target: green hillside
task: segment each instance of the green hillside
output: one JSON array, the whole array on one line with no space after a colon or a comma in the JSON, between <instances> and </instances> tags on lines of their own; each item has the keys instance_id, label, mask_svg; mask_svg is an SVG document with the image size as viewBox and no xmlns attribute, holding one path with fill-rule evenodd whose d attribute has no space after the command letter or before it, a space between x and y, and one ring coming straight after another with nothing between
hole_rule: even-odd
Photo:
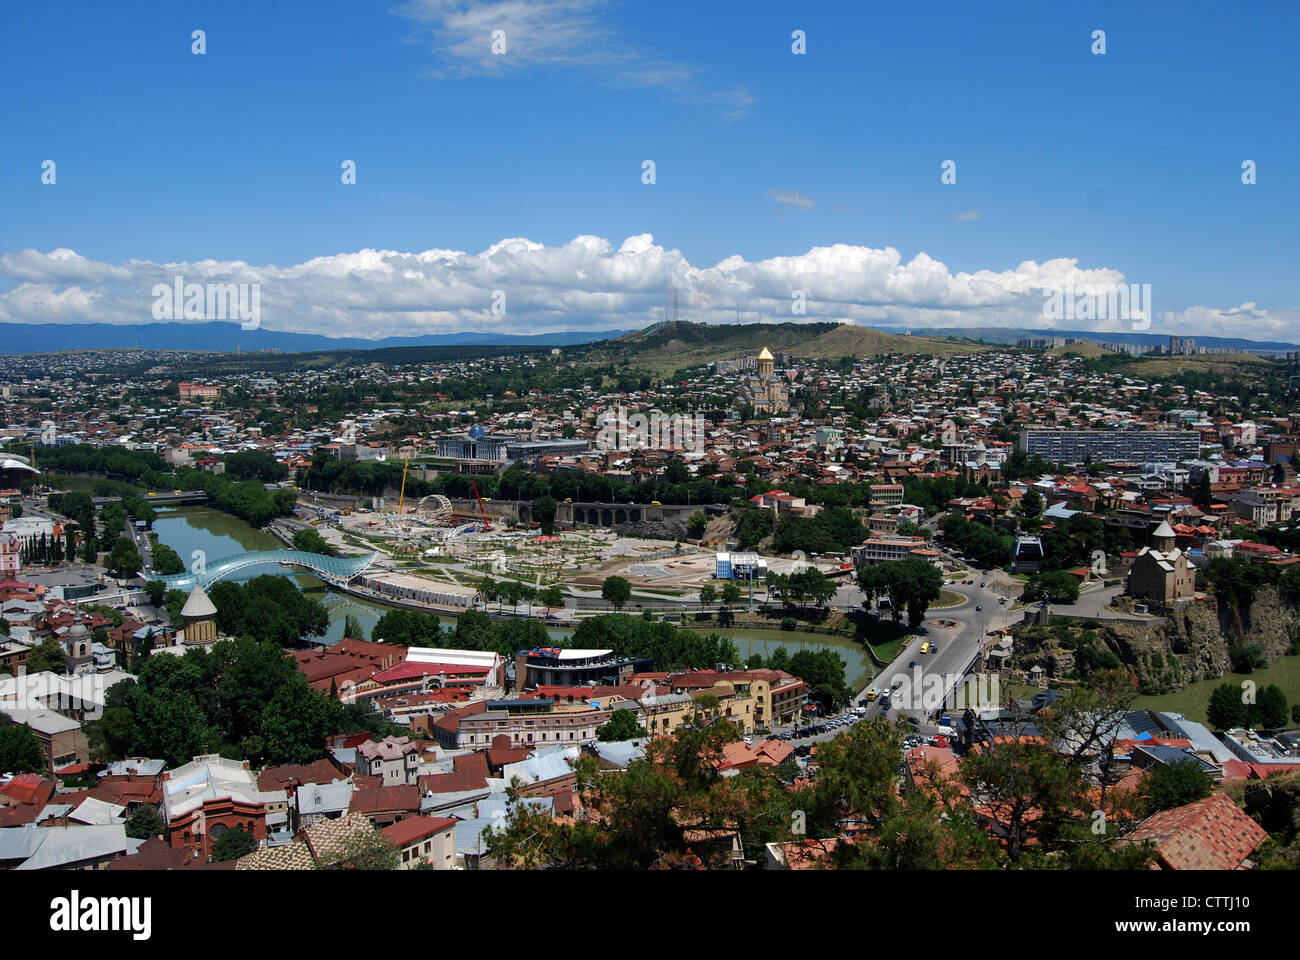
<instances>
[{"instance_id":1,"label":"green hillside","mask_svg":"<svg viewBox=\"0 0 1300 960\"><path fill-rule=\"evenodd\" d=\"M588 359L598 362L626 362L631 366L662 372L707 364L712 361L756 355L764 346L775 352L786 352L800 358L821 359L851 356L856 358L894 354L945 354L979 352L990 347L936 337L926 338L888 333L870 328L838 323L708 324L685 321L669 321L594 345L587 354Z\"/></svg>"}]
</instances>

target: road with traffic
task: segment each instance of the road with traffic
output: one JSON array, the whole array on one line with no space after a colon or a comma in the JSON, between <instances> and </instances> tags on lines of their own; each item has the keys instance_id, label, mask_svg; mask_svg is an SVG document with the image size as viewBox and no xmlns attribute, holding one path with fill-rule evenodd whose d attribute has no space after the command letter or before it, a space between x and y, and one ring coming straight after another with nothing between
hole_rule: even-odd
<instances>
[{"instance_id":1,"label":"road with traffic","mask_svg":"<svg viewBox=\"0 0 1300 960\"><path fill-rule=\"evenodd\" d=\"M983 572L972 570L945 584L944 589L961 596L963 601L952 606L930 609L926 619L888 667L882 670L858 696L857 701L862 701L872 687L880 693L875 701L866 704L869 716L885 715L893 719L905 714L924 720L928 714L942 712L943 700L961 680L979 656L982 643L989 631L1008 627L1020 615L1010 609L1012 600L1021 590L1020 584L1000 571ZM950 621L954 626L940 626L938 621ZM930 652L921 652L927 643ZM891 695L896 682L901 684Z\"/></svg>"}]
</instances>

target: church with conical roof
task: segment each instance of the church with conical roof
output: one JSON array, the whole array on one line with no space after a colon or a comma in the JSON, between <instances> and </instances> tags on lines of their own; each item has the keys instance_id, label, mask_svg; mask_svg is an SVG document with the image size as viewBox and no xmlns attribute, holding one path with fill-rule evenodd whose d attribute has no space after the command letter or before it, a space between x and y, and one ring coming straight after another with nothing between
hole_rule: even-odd
<instances>
[{"instance_id":1,"label":"church with conical roof","mask_svg":"<svg viewBox=\"0 0 1300 960\"><path fill-rule=\"evenodd\" d=\"M216 608L200 584L196 584L187 599L181 611L184 633L184 644L189 645L204 645L212 643L217 639Z\"/></svg>"},{"instance_id":2,"label":"church with conical roof","mask_svg":"<svg viewBox=\"0 0 1300 960\"><path fill-rule=\"evenodd\" d=\"M1135 559L1128 574L1126 592L1129 596L1165 604L1193 596L1195 592L1195 569L1185 552L1176 547L1176 533L1167 521L1162 521L1151 534L1151 546L1143 548Z\"/></svg>"}]
</instances>

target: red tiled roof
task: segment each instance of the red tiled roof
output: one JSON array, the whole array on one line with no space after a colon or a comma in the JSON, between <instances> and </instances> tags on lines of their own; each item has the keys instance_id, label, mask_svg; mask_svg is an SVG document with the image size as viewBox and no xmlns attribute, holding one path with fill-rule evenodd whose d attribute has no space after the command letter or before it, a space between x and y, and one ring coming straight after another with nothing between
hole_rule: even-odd
<instances>
[{"instance_id":1,"label":"red tiled roof","mask_svg":"<svg viewBox=\"0 0 1300 960\"><path fill-rule=\"evenodd\" d=\"M0 788L0 796L9 804L28 804L40 802L48 802L48 797L55 791L53 782L44 780L37 774L21 774L16 776L7 784Z\"/></svg>"},{"instance_id":2,"label":"red tiled roof","mask_svg":"<svg viewBox=\"0 0 1300 960\"><path fill-rule=\"evenodd\" d=\"M456 818L415 816L385 827L381 831L386 838L400 848L435 834L454 828L457 822Z\"/></svg>"},{"instance_id":3,"label":"red tiled roof","mask_svg":"<svg viewBox=\"0 0 1300 960\"><path fill-rule=\"evenodd\" d=\"M1222 870L1239 869L1259 845L1267 839L1267 832L1239 808L1225 793L1215 793L1206 799L1159 813L1149 819L1127 838L1128 842L1137 843L1150 840L1155 844L1161 866L1170 869L1207 869Z\"/></svg>"},{"instance_id":4,"label":"red tiled roof","mask_svg":"<svg viewBox=\"0 0 1300 960\"><path fill-rule=\"evenodd\" d=\"M257 780L259 790L266 791L285 789L304 783L327 784L336 780L346 779L344 775L329 759L321 758L310 764L290 764L268 767L259 774Z\"/></svg>"},{"instance_id":5,"label":"red tiled roof","mask_svg":"<svg viewBox=\"0 0 1300 960\"><path fill-rule=\"evenodd\" d=\"M457 756L453 761L454 773L426 775L419 778L419 788L422 793L454 793L475 790L486 789L489 772L487 755L479 752Z\"/></svg>"},{"instance_id":6,"label":"red tiled roof","mask_svg":"<svg viewBox=\"0 0 1300 960\"><path fill-rule=\"evenodd\" d=\"M354 790L349 808L349 813L373 814L400 811L416 812L420 807L420 795L419 788L413 785L379 787L375 789Z\"/></svg>"}]
</instances>

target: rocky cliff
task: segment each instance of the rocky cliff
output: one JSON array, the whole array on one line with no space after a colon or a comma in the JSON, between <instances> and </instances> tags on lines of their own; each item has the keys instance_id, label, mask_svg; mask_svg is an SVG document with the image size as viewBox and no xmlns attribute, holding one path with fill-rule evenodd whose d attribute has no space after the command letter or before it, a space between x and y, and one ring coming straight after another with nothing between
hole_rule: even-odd
<instances>
[{"instance_id":1,"label":"rocky cliff","mask_svg":"<svg viewBox=\"0 0 1300 960\"><path fill-rule=\"evenodd\" d=\"M1248 645L1256 645L1269 664L1283 657L1291 646L1289 627L1296 617L1280 603L1276 590L1269 587L1257 590L1248 608L1218 603L1213 597L1183 604L1161 624L1149 627L1129 622L1103 621L1095 628L1095 649L1110 651L1139 677L1145 692L1169 692L1194 681L1219 678L1231 671L1231 650ZM1038 642L1018 658L1024 669L1040 663L1051 674L1060 676L1072 669L1081 655L1083 629L1073 622L1067 637L1053 625L1047 628L1032 628Z\"/></svg>"}]
</instances>

